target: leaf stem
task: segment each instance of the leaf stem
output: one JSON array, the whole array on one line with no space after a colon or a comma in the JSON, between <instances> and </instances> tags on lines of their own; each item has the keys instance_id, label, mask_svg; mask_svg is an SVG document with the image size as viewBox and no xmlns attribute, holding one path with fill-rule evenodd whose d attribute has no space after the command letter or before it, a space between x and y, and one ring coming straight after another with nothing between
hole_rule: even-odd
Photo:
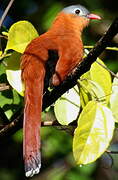
<instances>
[{"instance_id":1,"label":"leaf stem","mask_svg":"<svg viewBox=\"0 0 118 180\"><path fill-rule=\"evenodd\" d=\"M106 50L109 50L118 51L118 47L106 47ZM85 45L84 48L87 49L91 49L95 46L90 45L92 46Z\"/></svg>"}]
</instances>

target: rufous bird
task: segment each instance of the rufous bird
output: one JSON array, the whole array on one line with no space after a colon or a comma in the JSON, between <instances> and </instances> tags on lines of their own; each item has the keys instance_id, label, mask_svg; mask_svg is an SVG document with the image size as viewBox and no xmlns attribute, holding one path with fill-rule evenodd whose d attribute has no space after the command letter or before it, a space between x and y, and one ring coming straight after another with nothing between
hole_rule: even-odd
<instances>
[{"instance_id":1,"label":"rufous bird","mask_svg":"<svg viewBox=\"0 0 118 180\"><path fill-rule=\"evenodd\" d=\"M41 146L40 129L41 123L42 101L44 90L44 81L46 73L46 64L49 58L49 50L58 52L58 59L56 65L54 74L52 76L52 80L51 82L53 86L56 86L66 79L66 78L82 60L83 54L83 45L81 37L83 29L88 25L90 19L102 19L98 15L92 14L84 7L80 5L73 5L63 9L57 16L49 30L35 39L31 41L27 47L24 53L21 58L22 79L25 85L25 102L24 115L23 132L24 136L23 143L23 154L26 177L30 177L39 173L41 166L41 156L40 152Z\"/></svg>"}]
</instances>

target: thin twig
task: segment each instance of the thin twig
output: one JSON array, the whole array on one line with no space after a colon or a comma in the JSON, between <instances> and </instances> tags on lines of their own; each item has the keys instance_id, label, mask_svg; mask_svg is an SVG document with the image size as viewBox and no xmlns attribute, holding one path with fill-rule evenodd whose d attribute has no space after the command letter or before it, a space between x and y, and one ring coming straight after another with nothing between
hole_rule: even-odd
<instances>
[{"instance_id":1,"label":"thin twig","mask_svg":"<svg viewBox=\"0 0 118 180\"><path fill-rule=\"evenodd\" d=\"M118 154L118 151L114 151L106 150L107 153L114 154Z\"/></svg>"},{"instance_id":2,"label":"thin twig","mask_svg":"<svg viewBox=\"0 0 118 180\"><path fill-rule=\"evenodd\" d=\"M14 1L15 0L10 0L10 1L7 6L0 20L0 29L2 25L8 13L8 12L10 9Z\"/></svg>"},{"instance_id":3,"label":"thin twig","mask_svg":"<svg viewBox=\"0 0 118 180\"><path fill-rule=\"evenodd\" d=\"M4 35L0 35L0 38L3 38L7 40L8 38L8 37Z\"/></svg>"},{"instance_id":4,"label":"thin twig","mask_svg":"<svg viewBox=\"0 0 118 180\"><path fill-rule=\"evenodd\" d=\"M10 89L10 86L5 84L6 83L2 83L1 85L0 83L0 92L6 90Z\"/></svg>"},{"instance_id":5,"label":"thin twig","mask_svg":"<svg viewBox=\"0 0 118 180\"><path fill-rule=\"evenodd\" d=\"M0 139L5 137L5 138L10 136L10 135L15 133L15 132L21 128L22 128L23 118L23 114L20 115L13 121L6 125L2 125L0 128ZM61 126L62 127L66 127L61 125L61 123L60 125L58 121L54 120L55 121L45 121L41 122L41 126L53 126L57 127ZM75 125L75 128L77 124L75 121L73 122L68 126L74 127Z\"/></svg>"},{"instance_id":6,"label":"thin twig","mask_svg":"<svg viewBox=\"0 0 118 180\"><path fill-rule=\"evenodd\" d=\"M1 27L8 13L8 12L10 9L14 1L15 0L10 0L10 1L7 6L1 18L0 19L0 30L1 28ZM1 37L0 40L0 50L2 51L1 41Z\"/></svg>"}]
</instances>

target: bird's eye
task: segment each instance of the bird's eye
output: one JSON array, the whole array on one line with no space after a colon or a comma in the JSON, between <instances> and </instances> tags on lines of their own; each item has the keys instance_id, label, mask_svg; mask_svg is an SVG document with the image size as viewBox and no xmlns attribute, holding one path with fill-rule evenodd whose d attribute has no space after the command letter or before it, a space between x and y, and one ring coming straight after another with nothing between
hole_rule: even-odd
<instances>
[{"instance_id":1,"label":"bird's eye","mask_svg":"<svg viewBox=\"0 0 118 180\"><path fill-rule=\"evenodd\" d=\"M76 14L79 14L80 12L79 8L78 10L77 8L75 11Z\"/></svg>"}]
</instances>

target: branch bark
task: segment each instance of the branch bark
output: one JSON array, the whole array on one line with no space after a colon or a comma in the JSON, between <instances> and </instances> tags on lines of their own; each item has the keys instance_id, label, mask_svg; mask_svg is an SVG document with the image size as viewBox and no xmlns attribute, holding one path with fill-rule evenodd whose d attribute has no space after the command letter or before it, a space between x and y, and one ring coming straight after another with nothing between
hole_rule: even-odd
<instances>
[{"instance_id":1,"label":"branch bark","mask_svg":"<svg viewBox=\"0 0 118 180\"><path fill-rule=\"evenodd\" d=\"M104 50L110 43L113 38L118 32L118 18L116 18L111 25L108 30L101 39L97 42L95 46L90 52L87 56L88 57L84 58L82 63L77 67L76 72L72 75L69 76L66 81L63 82L63 83L56 87L50 92L49 91L47 92L46 93L43 98L43 110L52 104L64 93L75 85L77 80L82 74L86 72L90 69L91 65L96 59ZM12 118L10 123L2 128L0 131L0 138L7 137L10 135L11 135L16 132L16 131L22 127L23 116L23 112L22 114L20 109ZM59 125L58 122L52 122L51 126L56 125L60 126ZM45 123L41 122L43 123L41 124L45 126Z\"/></svg>"}]
</instances>

